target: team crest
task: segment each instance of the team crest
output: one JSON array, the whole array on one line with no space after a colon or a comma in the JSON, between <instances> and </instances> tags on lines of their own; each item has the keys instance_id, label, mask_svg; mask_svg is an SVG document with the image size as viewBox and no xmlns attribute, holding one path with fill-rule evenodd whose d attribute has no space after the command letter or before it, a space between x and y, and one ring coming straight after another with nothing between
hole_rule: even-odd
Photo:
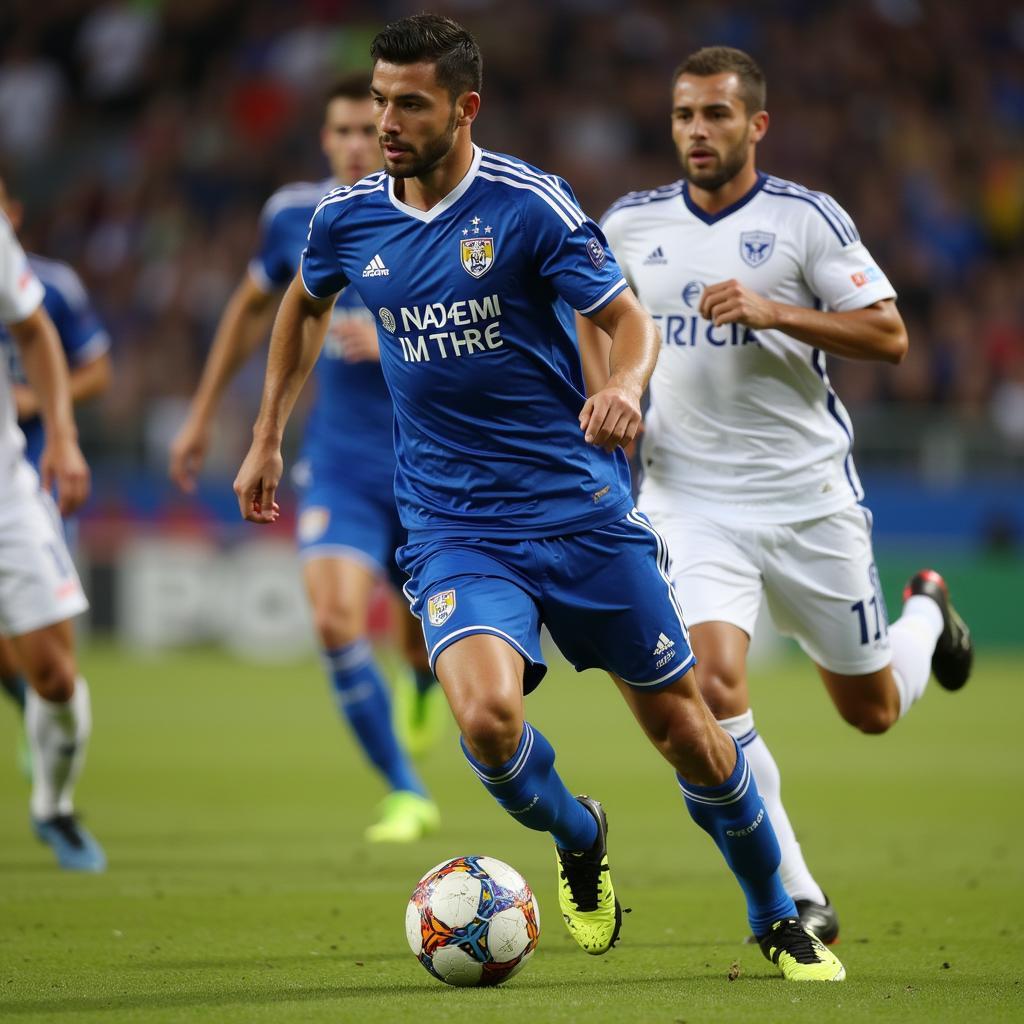
<instances>
[{"instance_id":1,"label":"team crest","mask_svg":"<svg viewBox=\"0 0 1024 1024\"><path fill-rule=\"evenodd\" d=\"M740 254L745 263L752 267L758 267L767 261L773 253L776 235L772 233L761 231L749 231L740 233Z\"/></svg>"},{"instance_id":2,"label":"team crest","mask_svg":"<svg viewBox=\"0 0 1024 1024\"><path fill-rule=\"evenodd\" d=\"M456 604L456 589L449 589L435 594L429 597L427 603L428 619L431 625L440 626L444 624L455 610Z\"/></svg>"},{"instance_id":3,"label":"team crest","mask_svg":"<svg viewBox=\"0 0 1024 1024\"><path fill-rule=\"evenodd\" d=\"M475 278L480 278L490 269L494 261L494 237L471 237L460 239L461 263L465 270Z\"/></svg>"}]
</instances>

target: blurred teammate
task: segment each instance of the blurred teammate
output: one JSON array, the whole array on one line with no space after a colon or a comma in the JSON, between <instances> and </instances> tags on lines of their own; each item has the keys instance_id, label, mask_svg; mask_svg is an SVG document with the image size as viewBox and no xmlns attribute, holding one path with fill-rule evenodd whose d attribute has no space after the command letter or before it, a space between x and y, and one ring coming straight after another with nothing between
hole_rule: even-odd
<instances>
[{"instance_id":1,"label":"blurred teammate","mask_svg":"<svg viewBox=\"0 0 1024 1024\"><path fill-rule=\"evenodd\" d=\"M294 474L302 491L297 530L304 579L339 712L346 718L369 760L392 789L378 820L365 832L369 841L410 842L439 827L439 814L393 730L388 689L368 639L368 612L378 578L386 574L398 588L404 579L394 566L394 552L405 540L393 496L395 461L392 437L392 405L381 371L373 320L352 288L338 302L316 372L318 393L305 430L302 459ZM281 289L294 277L316 205L325 192L339 184L351 184L381 164L366 76L356 76L340 81L328 96L320 141L334 177L323 182L286 185L269 199L262 214L260 247L223 314L186 422L171 446L170 475L184 490L194 491L196 474L207 451L214 413L228 384L267 333ZM422 729L413 739L423 746L423 732L437 725L438 697L415 620L404 612L406 654L418 677L409 715Z\"/></svg>"},{"instance_id":2,"label":"blurred teammate","mask_svg":"<svg viewBox=\"0 0 1024 1024\"><path fill-rule=\"evenodd\" d=\"M44 287L43 306L53 322L70 369L70 387L72 402L76 403L96 397L109 386L111 374L109 336L95 313L79 277L71 267L62 262L28 254L28 265ZM0 324L0 348L7 363L14 396L17 422L26 439L25 456L37 471L44 444L44 432L39 398L26 379L18 351L9 332ZM0 636L0 685L20 710L24 712L27 687L10 643L5 637ZM20 202L11 195L6 179L0 175L0 206L16 233L21 229L23 210ZM18 754L27 775L31 770L31 759L27 745Z\"/></svg>"},{"instance_id":3,"label":"blurred teammate","mask_svg":"<svg viewBox=\"0 0 1024 1024\"><path fill-rule=\"evenodd\" d=\"M779 769L754 724L747 687L746 658L763 592L779 630L794 637L816 665L841 716L866 733L884 733L923 694L931 669L942 687L958 690L967 680L973 654L968 630L953 608L941 577L926 569L909 580L901 617L889 626L871 546L871 519L851 457L852 426L825 373L825 354L899 363L908 343L891 286L862 243L850 218L831 197L756 171L754 150L768 128L763 75L752 59L738 50L718 46L696 52L679 67L674 80L672 129L684 180L649 192L630 193L612 206L601 223L627 277L663 332L663 348L652 382L642 454L645 475L638 504L665 535L689 622L702 692L721 724L743 746L782 845L781 876L805 923L828 943L839 935L836 912L807 867L781 801ZM580 323L582 346L598 340L587 322Z\"/></svg>"},{"instance_id":4,"label":"blurred teammate","mask_svg":"<svg viewBox=\"0 0 1024 1024\"><path fill-rule=\"evenodd\" d=\"M19 351L26 378L37 396L45 436L37 473L24 456L25 437L16 425L14 399L5 362L0 367L0 633L11 638L16 658L29 682L25 706L25 726L32 756L31 824L37 836L52 847L62 868L101 872L106 860L96 840L82 827L73 809L73 788L82 768L92 721L88 686L77 672L72 618L89 607L65 543L59 514L68 515L84 502L89 490L89 471L77 443L66 363L53 324L43 306L44 288L31 269L6 217L0 214L0 316ZM60 514L49 492L55 485Z\"/></svg>"},{"instance_id":5,"label":"blurred teammate","mask_svg":"<svg viewBox=\"0 0 1024 1024\"><path fill-rule=\"evenodd\" d=\"M473 37L447 17L420 15L392 23L374 39L372 93L386 170L328 194L317 206L300 269L282 301L273 332L263 399L251 448L235 482L241 513L252 522L274 521L284 425L323 341L337 293L351 283L376 316L383 368L395 403L396 495L410 541L399 553L414 611L422 617L430 658L461 730L463 752L488 791L524 826L551 834L556 844L561 912L576 942L590 954L603 954L615 943L622 918L608 869L605 812L592 797L573 797L555 770L553 749L538 729L524 720L524 697L546 674L538 637L542 621L576 669L606 667L655 746L676 769L688 809L719 846L746 894L750 924L787 978L837 981L845 974L837 959L802 927L777 875L778 845L738 744L716 725L696 686L687 634L665 567L663 542L632 505L627 464L618 446L632 439L640 422L639 402L657 354L657 333L620 274L599 230L581 212L567 184L513 158L473 146L470 129L480 105L481 56ZM585 400L571 309L593 317L613 337L609 386Z\"/></svg>"}]
</instances>

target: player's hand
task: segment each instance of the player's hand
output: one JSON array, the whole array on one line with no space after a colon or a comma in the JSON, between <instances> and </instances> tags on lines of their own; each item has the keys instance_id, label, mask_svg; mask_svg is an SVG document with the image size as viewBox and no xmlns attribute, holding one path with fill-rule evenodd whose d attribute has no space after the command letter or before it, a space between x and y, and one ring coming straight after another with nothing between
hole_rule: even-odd
<instances>
[{"instance_id":1,"label":"player's hand","mask_svg":"<svg viewBox=\"0 0 1024 1024\"><path fill-rule=\"evenodd\" d=\"M90 492L90 473L88 465L74 437L52 438L48 434L40 457L39 470L42 487L49 492L56 491L58 507L62 516L69 516L84 503Z\"/></svg>"},{"instance_id":2,"label":"player's hand","mask_svg":"<svg viewBox=\"0 0 1024 1024\"><path fill-rule=\"evenodd\" d=\"M16 383L11 385L15 405L16 419L20 422L28 420L39 415L40 407L36 392L29 386L24 384Z\"/></svg>"},{"instance_id":3,"label":"player's hand","mask_svg":"<svg viewBox=\"0 0 1024 1024\"><path fill-rule=\"evenodd\" d=\"M351 363L369 361L379 361L380 357L378 337L375 326L363 317L350 317L339 321L336 326L332 324L331 330L341 349L345 360Z\"/></svg>"},{"instance_id":4,"label":"player's hand","mask_svg":"<svg viewBox=\"0 0 1024 1024\"><path fill-rule=\"evenodd\" d=\"M274 498L283 470L283 461L279 446L273 446L254 441L236 477L233 488L238 500L242 517L249 521L259 523L274 523L278 518L281 511Z\"/></svg>"},{"instance_id":5,"label":"player's hand","mask_svg":"<svg viewBox=\"0 0 1024 1024\"><path fill-rule=\"evenodd\" d=\"M613 452L617 447L629 445L636 437L642 422L640 396L631 390L613 384L609 385L588 398L579 416L579 422L587 443L603 448L606 452Z\"/></svg>"},{"instance_id":6,"label":"player's hand","mask_svg":"<svg viewBox=\"0 0 1024 1024\"><path fill-rule=\"evenodd\" d=\"M709 286L704 290L699 307L700 316L717 326L735 322L753 329L768 329L774 327L778 321L776 306L772 301L752 291L733 278Z\"/></svg>"},{"instance_id":7,"label":"player's hand","mask_svg":"<svg viewBox=\"0 0 1024 1024\"><path fill-rule=\"evenodd\" d=\"M197 477L208 450L210 439L208 425L195 421L189 416L175 436L170 446L169 463L169 475L173 482L185 493L194 493L197 486Z\"/></svg>"}]
</instances>

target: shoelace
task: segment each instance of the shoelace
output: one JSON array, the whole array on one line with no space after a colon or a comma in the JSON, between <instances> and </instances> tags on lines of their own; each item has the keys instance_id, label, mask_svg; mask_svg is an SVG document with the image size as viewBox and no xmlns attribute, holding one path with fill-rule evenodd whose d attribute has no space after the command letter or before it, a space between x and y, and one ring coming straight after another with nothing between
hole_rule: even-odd
<instances>
[{"instance_id":1,"label":"shoelace","mask_svg":"<svg viewBox=\"0 0 1024 1024\"><path fill-rule=\"evenodd\" d=\"M82 848L84 843L78 829L77 823L74 817L70 815L60 815L53 819L52 824L65 840L76 849Z\"/></svg>"},{"instance_id":2,"label":"shoelace","mask_svg":"<svg viewBox=\"0 0 1024 1024\"><path fill-rule=\"evenodd\" d=\"M562 865L561 878L567 881L571 892L573 901L580 912L596 911L601 888L602 872L609 870L600 861L581 855L559 851L559 857Z\"/></svg>"},{"instance_id":3,"label":"shoelace","mask_svg":"<svg viewBox=\"0 0 1024 1024\"><path fill-rule=\"evenodd\" d=\"M821 962L821 958L816 946L815 940L801 926L791 923L783 926L771 935L769 941L771 945L776 947L777 953L786 952L800 963L811 964Z\"/></svg>"}]
</instances>

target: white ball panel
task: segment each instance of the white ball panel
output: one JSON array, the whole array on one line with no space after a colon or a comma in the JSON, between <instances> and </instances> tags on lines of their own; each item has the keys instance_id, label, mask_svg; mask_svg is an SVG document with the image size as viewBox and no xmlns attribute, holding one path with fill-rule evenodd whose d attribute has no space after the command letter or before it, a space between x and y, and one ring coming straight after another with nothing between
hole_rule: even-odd
<instances>
[{"instance_id":1,"label":"white ball panel","mask_svg":"<svg viewBox=\"0 0 1024 1024\"><path fill-rule=\"evenodd\" d=\"M415 902L410 901L407 906L405 917L406 936L411 950L418 958L422 949L422 936L420 924L420 914Z\"/></svg>"},{"instance_id":2,"label":"white ball panel","mask_svg":"<svg viewBox=\"0 0 1024 1024\"><path fill-rule=\"evenodd\" d=\"M519 907L513 907L496 913L490 921L488 933L488 949L492 958L498 963L506 963L521 955L529 943L526 919Z\"/></svg>"},{"instance_id":3,"label":"white ball panel","mask_svg":"<svg viewBox=\"0 0 1024 1024\"><path fill-rule=\"evenodd\" d=\"M479 984L484 967L463 950L456 946L450 945L439 948L432 957L432 963L435 970L446 983L457 986L474 986Z\"/></svg>"},{"instance_id":4,"label":"white ball panel","mask_svg":"<svg viewBox=\"0 0 1024 1024\"><path fill-rule=\"evenodd\" d=\"M530 950L522 959L522 960L513 967L504 978L505 982L519 973L534 954L535 950Z\"/></svg>"},{"instance_id":5,"label":"white ball panel","mask_svg":"<svg viewBox=\"0 0 1024 1024\"><path fill-rule=\"evenodd\" d=\"M481 896L481 884L479 879L474 878L467 873L457 871L443 877L434 888L430 898L430 906L436 918L451 928L466 927L476 916L479 908Z\"/></svg>"},{"instance_id":6,"label":"white ball panel","mask_svg":"<svg viewBox=\"0 0 1024 1024\"><path fill-rule=\"evenodd\" d=\"M522 876L514 869L504 862L492 857L481 857L477 863L503 888L514 891L519 891L526 888L526 883Z\"/></svg>"},{"instance_id":7,"label":"white ball panel","mask_svg":"<svg viewBox=\"0 0 1024 1024\"><path fill-rule=\"evenodd\" d=\"M536 895L531 893L534 915L534 920L536 925L538 937L539 937L541 926L541 919L539 907L539 902L536 897Z\"/></svg>"},{"instance_id":8,"label":"white ball panel","mask_svg":"<svg viewBox=\"0 0 1024 1024\"><path fill-rule=\"evenodd\" d=\"M437 864L424 874L420 879L417 885L421 884L425 880L431 875L435 873L450 863L455 858L451 858Z\"/></svg>"}]
</instances>

